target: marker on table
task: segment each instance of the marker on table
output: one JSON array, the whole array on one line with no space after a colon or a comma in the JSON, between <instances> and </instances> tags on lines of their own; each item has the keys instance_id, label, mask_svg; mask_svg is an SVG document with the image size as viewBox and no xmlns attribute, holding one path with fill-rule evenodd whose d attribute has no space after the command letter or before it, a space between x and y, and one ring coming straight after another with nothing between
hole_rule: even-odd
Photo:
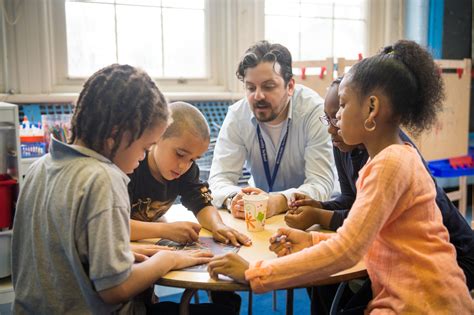
<instances>
[{"instance_id":1,"label":"marker on table","mask_svg":"<svg viewBox=\"0 0 474 315\"><path fill-rule=\"evenodd\" d=\"M278 235L272 243L279 243L283 240L286 240L287 236L285 235L280 235L279 237Z\"/></svg>"}]
</instances>

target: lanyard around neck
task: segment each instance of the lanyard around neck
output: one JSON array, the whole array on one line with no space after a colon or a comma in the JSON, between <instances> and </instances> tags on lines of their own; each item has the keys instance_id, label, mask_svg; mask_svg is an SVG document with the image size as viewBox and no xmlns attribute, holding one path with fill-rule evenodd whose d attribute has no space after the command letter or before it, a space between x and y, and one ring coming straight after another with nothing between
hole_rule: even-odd
<instances>
[{"instance_id":1,"label":"lanyard around neck","mask_svg":"<svg viewBox=\"0 0 474 315\"><path fill-rule=\"evenodd\" d=\"M282 139L276 158L275 165L273 171L273 176L270 172L270 169L268 160L268 156L265 143L263 138L261 132L259 124L257 124L257 134L259 142L261 156L267 181L269 188L269 192L273 192L273 187L279 168L282 158L285 149L289 131L290 121L288 119L286 131Z\"/></svg>"}]
</instances>

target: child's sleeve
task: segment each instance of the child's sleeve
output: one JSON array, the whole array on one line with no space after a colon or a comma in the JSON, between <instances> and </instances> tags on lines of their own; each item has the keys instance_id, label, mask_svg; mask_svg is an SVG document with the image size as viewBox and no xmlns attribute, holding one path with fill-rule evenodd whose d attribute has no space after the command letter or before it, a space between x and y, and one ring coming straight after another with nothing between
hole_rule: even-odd
<instances>
[{"instance_id":1,"label":"child's sleeve","mask_svg":"<svg viewBox=\"0 0 474 315\"><path fill-rule=\"evenodd\" d=\"M89 222L87 229L89 236L89 276L98 292L118 285L123 282L129 277L134 259L133 254L130 249L129 218L129 214L128 209L115 208L103 211Z\"/></svg>"},{"instance_id":2,"label":"child's sleeve","mask_svg":"<svg viewBox=\"0 0 474 315\"><path fill-rule=\"evenodd\" d=\"M337 195L334 199L327 201L321 201L321 208L328 210L349 210L354 202L356 197L356 192L354 191L355 181L351 173L353 160L349 157L351 153L342 153L338 148L334 147L333 150L333 154L337 171L338 179L341 191L341 194ZM338 220L334 230L341 226L343 221L348 215L339 216L339 220ZM367 160L369 154L366 154L365 163Z\"/></svg>"},{"instance_id":3,"label":"child's sleeve","mask_svg":"<svg viewBox=\"0 0 474 315\"><path fill-rule=\"evenodd\" d=\"M254 292L259 293L280 288L296 286L326 278L335 273L351 267L361 260L368 250L377 235L394 210L402 195L406 193L412 180L409 176L410 164L399 155L390 156L379 159L377 163L373 163L361 178L364 183L350 212L342 227L338 229L337 233L327 237L318 233L312 233L314 245L299 252L276 259L251 263L245 274L246 278L250 283ZM327 238L323 242L322 238Z\"/></svg>"},{"instance_id":4,"label":"child's sleeve","mask_svg":"<svg viewBox=\"0 0 474 315\"><path fill-rule=\"evenodd\" d=\"M84 211L80 211L86 216L83 225L80 229L79 250L81 257L81 261L87 272L96 290L101 291L119 285L129 277L134 260L134 256L130 249L130 238L129 223L130 209L126 185L121 183L121 179L111 180L107 178L97 178L84 194Z\"/></svg>"},{"instance_id":5,"label":"child's sleeve","mask_svg":"<svg viewBox=\"0 0 474 315\"><path fill-rule=\"evenodd\" d=\"M196 163L193 164L186 174L183 176L181 185L179 185L179 195L181 195L181 202L187 209L191 211L196 215L202 209L208 206L212 206L212 196L207 182L204 182L199 179L199 169Z\"/></svg>"},{"instance_id":6,"label":"child's sleeve","mask_svg":"<svg viewBox=\"0 0 474 315\"><path fill-rule=\"evenodd\" d=\"M336 234L331 233L327 233L315 232L310 232L312 239L313 245L315 245L322 241L326 240L334 236Z\"/></svg>"}]
</instances>

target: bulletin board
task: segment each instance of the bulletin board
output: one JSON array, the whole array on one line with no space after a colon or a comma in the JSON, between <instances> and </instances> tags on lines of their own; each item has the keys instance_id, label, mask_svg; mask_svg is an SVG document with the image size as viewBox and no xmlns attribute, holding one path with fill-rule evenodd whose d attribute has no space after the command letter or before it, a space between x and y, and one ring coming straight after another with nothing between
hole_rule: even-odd
<instances>
[{"instance_id":1,"label":"bulletin board","mask_svg":"<svg viewBox=\"0 0 474 315\"><path fill-rule=\"evenodd\" d=\"M324 98L326 94L328 88L333 81L334 63L332 58L328 58L324 60L300 61L293 61L293 70L294 76L296 83L301 84L312 89L317 92L320 96Z\"/></svg>"},{"instance_id":2,"label":"bulletin board","mask_svg":"<svg viewBox=\"0 0 474 315\"><path fill-rule=\"evenodd\" d=\"M469 121L471 74L471 59L465 59L463 60L437 60L435 61L443 71L442 76L445 86L445 90L446 98L443 104L443 111L438 114L437 121L431 130L422 134L416 138L410 136L421 152L425 160L435 160L467 155L469 142ZM341 76L360 60L351 60L342 58L338 58L337 63L337 76Z\"/></svg>"},{"instance_id":3,"label":"bulletin board","mask_svg":"<svg viewBox=\"0 0 474 315\"><path fill-rule=\"evenodd\" d=\"M469 142L469 121L471 77L471 59L465 59L463 60L437 60L435 61L443 71L442 76L445 86L445 90L446 98L443 105L443 111L438 114L437 121L431 130L421 134L418 138L413 140L426 160L435 160L467 155Z\"/></svg>"}]
</instances>

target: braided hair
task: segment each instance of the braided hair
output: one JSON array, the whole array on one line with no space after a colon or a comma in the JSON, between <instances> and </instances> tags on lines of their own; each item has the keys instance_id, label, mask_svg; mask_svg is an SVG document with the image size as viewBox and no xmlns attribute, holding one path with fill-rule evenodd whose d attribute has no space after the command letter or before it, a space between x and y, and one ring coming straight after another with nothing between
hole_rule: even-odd
<instances>
[{"instance_id":1,"label":"braided hair","mask_svg":"<svg viewBox=\"0 0 474 315\"><path fill-rule=\"evenodd\" d=\"M429 130L435 122L437 114L442 110L442 103L444 99L444 84L441 77L440 71L429 52L413 41L400 40L395 43L382 49L380 53L369 58L364 59L353 66L349 72L350 83L358 92L360 97L364 98L374 91L379 90L389 98L395 119L415 136L425 130Z\"/></svg>"},{"instance_id":2,"label":"braided hair","mask_svg":"<svg viewBox=\"0 0 474 315\"><path fill-rule=\"evenodd\" d=\"M141 137L145 130L158 124L167 123L169 115L167 104L164 97L150 77L143 71L128 65L113 64L98 71L86 81L77 101L71 123L71 137L68 143L72 143L76 140L81 140L90 148L102 154L105 153L106 140L111 138L115 141L108 157L111 161L116 154L125 131L131 134L129 146L137 139Z\"/></svg>"}]
</instances>

